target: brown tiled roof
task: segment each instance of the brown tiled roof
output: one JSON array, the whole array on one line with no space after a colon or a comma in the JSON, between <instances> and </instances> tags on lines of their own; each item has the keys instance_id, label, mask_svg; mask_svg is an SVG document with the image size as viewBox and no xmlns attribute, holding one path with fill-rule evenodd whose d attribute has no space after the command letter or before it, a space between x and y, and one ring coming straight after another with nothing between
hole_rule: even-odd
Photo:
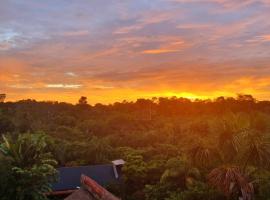
<instances>
[{"instance_id":1,"label":"brown tiled roof","mask_svg":"<svg viewBox=\"0 0 270 200\"><path fill-rule=\"evenodd\" d=\"M69 196L66 198L64 199L67 200L98 200L92 196L91 195L86 189L82 188L73 193Z\"/></svg>"},{"instance_id":2,"label":"brown tiled roof","mask_svg":"<svg viewBox=\"0 0 270 200\"><path fill-rule=\"evenodd\" d=\"M120 199L116 197L92 179L90 177L83 175L82 174L81 179L82 188L78 190L64 200L120 200Z\"/></svg>"}]
</instances>

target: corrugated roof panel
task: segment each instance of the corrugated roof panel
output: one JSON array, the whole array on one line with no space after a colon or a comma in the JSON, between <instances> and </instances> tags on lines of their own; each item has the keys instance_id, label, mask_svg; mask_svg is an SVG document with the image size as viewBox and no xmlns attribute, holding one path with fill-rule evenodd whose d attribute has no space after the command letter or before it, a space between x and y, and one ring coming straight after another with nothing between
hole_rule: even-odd
<instances>
[{"instance_id":1,"label":"corrugated roof panel","mask_svg":"<svg viewBox=\"0 0 270 200\"><path fill-rule=\"evenodd\" d=\"M117 180L114 175L113 166L110 164L106 165L98 165L88 166L72 167L68 167L58 168L59 174L59 180L57 183L53 184L53 188L52 186L53 191L57 191L75 189L81 185L80 180L81 175L84 174L90 177L96 181L99 185L105 186L111 183L117 182Z\"/></svg>"}]
</instances>

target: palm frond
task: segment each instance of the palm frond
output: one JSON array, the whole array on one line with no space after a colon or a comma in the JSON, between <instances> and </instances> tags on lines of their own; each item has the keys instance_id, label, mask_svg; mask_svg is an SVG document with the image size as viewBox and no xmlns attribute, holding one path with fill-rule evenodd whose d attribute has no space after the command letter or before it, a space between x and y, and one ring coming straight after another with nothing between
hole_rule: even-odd
<instances>
[{"instance_id":1,"label":"palm frond","mask_svg":"<svg viewBox=\"0 0 270 200\"><path fill-rule=\"evenodd\" d=\"M232 195L232 194L236 194L240 192L243 199L244 200L250 200L253 195L254 191L253 186L251 182L249 182L248 178L242 173L241 169L237 166L222 166L217 168L216 168L211 171L208 176L208 180L211 185L215 187L221 191L228 197Z\"/></svg>"}]
</instances>

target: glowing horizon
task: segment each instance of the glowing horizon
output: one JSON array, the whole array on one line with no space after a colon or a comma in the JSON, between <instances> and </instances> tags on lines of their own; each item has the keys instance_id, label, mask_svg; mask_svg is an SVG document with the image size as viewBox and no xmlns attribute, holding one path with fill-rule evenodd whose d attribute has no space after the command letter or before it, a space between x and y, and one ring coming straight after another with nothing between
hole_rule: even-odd
<instances>
[{"instance_id":1,"label":"glowing horizon","mask_svg":"<svg viewBox=\"0 0 270 200\"><path fill-rule=\"evenodd\" d=\"M221 96L234 96L239 93L252 95L259 100L270 99L270 20L270 1L266 0L189 0L123 1L117 0L110 3L106 0L92 1L82 0L76 1L39 1L31 0L24 2L17 0L2 0L0 10L0 93L7 93L7 101L15 101L23 99L61 101L76 103L81 96L87 96L90 103L111 103L124 100L134 100L138 98L165 97L173 96L190 98L211 99Z\"/></svg>"},{"instance_id":2,"label":"glowing horizon","mask_svg":"<svg viewBox=\"0 0 270 200\"><path fill-rule=\"evenodd\" d=\"M142 94L140 92L140 96L132 95L130 96L132 97L125 97L119 96L112 98L96 98L96 101L88 97L90 96L85 95L77 96L73 94L65 96L62 96L62 97L58 99L53 97L51 99L46 93L43 97L42 95L36 98L27 97L23 97L20 99L11 99L11 98L7 96L5 102L14 102L22 100L27 100L29 99L38 101L57 102L64 102L73 104L77 104L80 97L82 96L86 96L87 98L88 103L92 105L99 103L106 104L104 105L112 104L117 102L121 102L125 101L132 102L137 101L135 100L143 98L146 99L150 99L162 97L167 98L165 97L171 98L173 97L190 99L191 101L196 100L214 100L218 97L222 97L226 98L231 97L236 98L238 94L246 94L250 95L250 93L240 93L236 94L224 93L220 92L214 95L209 96L201 95L197 95L192 93L184 92L179 93L171 92L164 92L164 93ZM258 98L255 96L251 94L255 99L260 100L270 100L266 98Z\"/></svg>"}]
</instances>

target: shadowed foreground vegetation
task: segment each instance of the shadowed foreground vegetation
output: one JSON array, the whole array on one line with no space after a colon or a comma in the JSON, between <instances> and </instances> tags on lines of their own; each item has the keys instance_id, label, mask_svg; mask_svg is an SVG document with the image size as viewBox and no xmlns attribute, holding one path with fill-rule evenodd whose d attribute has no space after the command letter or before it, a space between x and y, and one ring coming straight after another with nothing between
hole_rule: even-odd
<instances>
[{"instance_id":1,"label":"shadowed foreground vegetation","mask_svg":"<svg viewBox=\"0 0 270 200\"><path fill-rule=\"evenodd\" d=\"M124 168L124 188L110 187L109 189L122 198L128 200L197 200L248 199L265 200L270 199L270 101L256 101L251 95L240 95L236 98L228 98L220 97L215 100L197 100L193 101L183 98L167 98L139 99L135 102L125 102L108 105L97 104L93 106L87 105L87 99L82 97L77 105L54 102L37 102L33 100L26 100L13 103L0 103L0 133L4 136L1 142L0 169L0 193L1 199L32 200L47 198L42 194L49 190L50 184L56 176L55 166L68 166L87 165L107 163L114 159L123 158L127 162Z\"/></svg>"}]
</instances>

